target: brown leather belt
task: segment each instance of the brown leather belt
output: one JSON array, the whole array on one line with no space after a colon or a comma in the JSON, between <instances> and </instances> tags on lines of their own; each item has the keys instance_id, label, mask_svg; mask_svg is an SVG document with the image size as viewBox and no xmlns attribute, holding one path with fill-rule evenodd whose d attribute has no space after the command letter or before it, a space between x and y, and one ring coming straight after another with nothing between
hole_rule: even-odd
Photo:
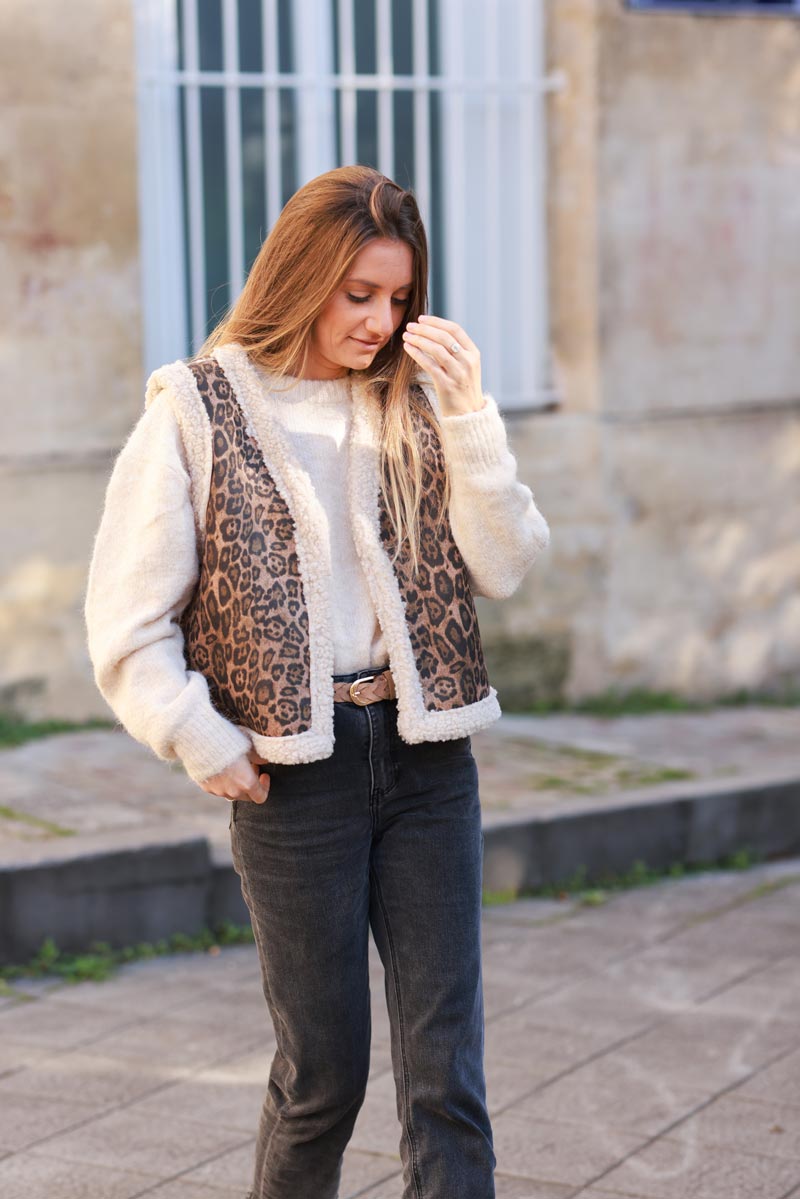
<instances>
[{"instance_id":1,"label":"brown leather belt","mask_svg":"<svg viewBox=\"0 0 800 1199\"><path fill-rule=\"evenodd\" d=\"M390 668L386 667L378 673L365 675L349 683L345 681L334 682L334 701L339 702L352 702L362 706L370 704L379 700L396 698L396 693L394 681Z\"/></svg>"}]
</instances>

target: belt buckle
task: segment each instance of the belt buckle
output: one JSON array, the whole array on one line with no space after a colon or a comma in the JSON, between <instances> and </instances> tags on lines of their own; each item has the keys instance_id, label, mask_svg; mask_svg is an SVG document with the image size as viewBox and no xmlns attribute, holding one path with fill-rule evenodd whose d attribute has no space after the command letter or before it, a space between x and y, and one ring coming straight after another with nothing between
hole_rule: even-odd
<instances>
[{"instance_id":1,"label":"belt buckle","mask_svg":"<svg viewBox=\"0 0 800 1199\"><path fill-rule=\"evenodd\" d=\"M363 700L359 699L354 689L358 687L361 683L372 681L377 675L373 675L371 676L364 676L353 681L349 687L349 693L351 701L361 706L365 706L373 701L367 699Z\"/></svg>"}]
</instances>

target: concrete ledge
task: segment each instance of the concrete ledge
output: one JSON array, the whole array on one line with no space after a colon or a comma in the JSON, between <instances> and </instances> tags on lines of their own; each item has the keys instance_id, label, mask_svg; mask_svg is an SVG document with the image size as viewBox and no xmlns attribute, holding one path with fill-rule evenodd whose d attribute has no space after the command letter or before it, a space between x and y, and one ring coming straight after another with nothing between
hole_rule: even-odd
<instances>
[{"instance_id":1,"label":"concrete ledge","mask_svg":"<svg viewBox=\"0 0 800 1199\"><path fill-rule=\"evenodd\" d=\"M118 831L14 847L13 858L0 859L0 962L22 962L33 956L48 935L65 951L79 951L96 939L118 946L159 939L178 931L191 934L225 919L244 924L250 919L227 845L212 844L203 836L187 836L161 828L143 832ZM744 848L767 858L800 853L800 779L765 777L741 783L692 781L673 785L667 795L663 788L629 792L624 799L594 801L591 805L574 800L521 819L493 816L484 823L484 887L488 890L525 889L566 882L583 866L588 882L597 881L605 872L623 873L639 859L651 867L711 862Z\"/></svg>"},{"instance_id":2,"label":"concrete ledge","mask_svg":"<svg viewBox=\"0 0 800 1199\"><path fill-rule=\"evenodd\" d=\"M208 841L202 836L187 838L168 832L147 836L118 833L66 839L44 845L26 846L24 854L15 853L14 861L0 861L0 962L21 962L33 956L47 936L53 937L60 949L71 952L84 949L94 940L106 941L117 947L142 941L155 941L176 931L196 933L207 923L211 856Z\"/></svg>"},{"instance_id":3,"label":"concrete ledge","mask_svg":"<svg viewBox=\"0 0 800 1199\"><path fill-rule=\"evenodd\" d=\"M622 800L590 806L573 803L516 821L501 819L484 827L484 886L487 890L526 889L567 882L582 867L589 883L608 873L624 873L640 859L650 867L666 867L676 862L691 865L718 860L744 848L767 858L800 853L800 779L767 777L736 784L718 780L698 786L697 781L676 784L666 796L662 788L632 791Z\"/></svg>"}]
</instances>

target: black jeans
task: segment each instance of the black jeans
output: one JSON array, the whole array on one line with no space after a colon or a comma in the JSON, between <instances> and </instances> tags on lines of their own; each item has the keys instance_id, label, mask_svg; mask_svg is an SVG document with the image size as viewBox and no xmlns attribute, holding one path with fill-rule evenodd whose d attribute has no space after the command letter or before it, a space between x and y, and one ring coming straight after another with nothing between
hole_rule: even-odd
<instances>
[{"instance_id":1,"label":"black jeans","mask_svg":"<svg viewBox=\"0 0 800 1199\"><path fill-rule=\"evenodd\" d=\"M343 1154L365 1096L370 1057L371 1019L367 950L370 926L384 967L398 1110L405 1199L494 1199L494 1155L484 1076L484 1016L481 959L482 834L477 769L469 737L408 745L397 734L397 700L382 700L369 705L334 703L334 753L313 763L266 766L272 780L266 804L233 801L230 826L233 860L252 919L266 999L277 1041L259 1126L251 1199L337 1199ZM381 668L366 668L334 678L349 681Z\"/></svg>"}]
</instances>

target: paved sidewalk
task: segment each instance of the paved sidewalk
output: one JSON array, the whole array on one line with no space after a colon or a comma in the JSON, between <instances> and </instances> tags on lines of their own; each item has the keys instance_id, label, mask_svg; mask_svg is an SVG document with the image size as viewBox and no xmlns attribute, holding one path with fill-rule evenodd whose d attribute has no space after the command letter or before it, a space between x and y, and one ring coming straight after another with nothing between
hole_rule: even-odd
<instances>
[{"instance_id":1,"label":"paved sidewalk","mask_svg":"<svg viewBox=\"0 0 800 1199\"><path fill-rule=\"evenodd\" d=\"M735 872L714 872L616 894L598 908L571 901L523 900L483 912L487 1082L498 1162L497 1199L785 1199L800 1195L800 858ZM177 956L132 964L104 984L18 983L0 1003L0 1193L4 1199L135 1199L242 1199L250 1182L256 1125L274 1045L254 948L237 946L209 955ZM401 1199L402 1177L382 967L373 943L369 944L373 1006L372 1068L367 1094L346 1157L340 1199Z\"/></svg>"},{"instance_id":2,"label":"paved sidewalk","mask_svg":"<svg viewBox=\"0 0 800 1199\"><path fill-rule=\"evenodd\" d=\"M671 794L687 780L744 782L750 779L800 777L800 708L750 706L707 711L604 718L566 714L537 717L506 715L471 738L481 780L481 800L486 820L496 824L550 812L563 812L592 805L599 811L634 793L654 797ZM164 764L122 731L100 730L54 736L0 752L0 854L6 862L14 857L14 847L73 834L163 830L202 834L224 849L228 845L229 804L195 787L180 767Z\"/></svg>"}]
</instances>

